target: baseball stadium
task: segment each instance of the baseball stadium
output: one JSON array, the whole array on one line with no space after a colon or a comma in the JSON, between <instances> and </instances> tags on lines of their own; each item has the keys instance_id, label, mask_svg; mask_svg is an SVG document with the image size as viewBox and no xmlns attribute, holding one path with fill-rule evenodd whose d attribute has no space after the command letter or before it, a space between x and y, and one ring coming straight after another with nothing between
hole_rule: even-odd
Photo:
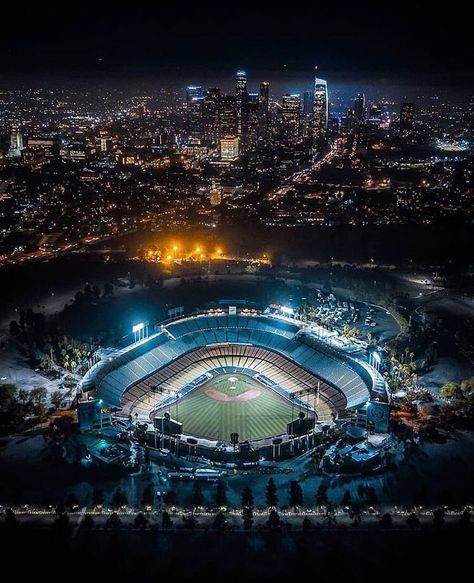
<instances>
[{"instance_id":1,"label":"baseball stadium","mask_svg":"<svg viewBox=\"0 0 474 583\"><path fill-rule=\"evenodd\" d=\"M159 448L168 447L175 453L202 455L210 459L240 455L252 457L270 455L274 459L306 450L315 443L315 436L336 421L340 415L365 405L374 393L385 390L384 378L372 367L331 343L298 319L243 308L239 310L216 310L184 316L156 325L154 333L120 350L110 350L86 373L81 384L82 401L100 403L102 408L113 412L114 418L132 419L149 424L149 446Z\"/></svg>"}]
</instances>

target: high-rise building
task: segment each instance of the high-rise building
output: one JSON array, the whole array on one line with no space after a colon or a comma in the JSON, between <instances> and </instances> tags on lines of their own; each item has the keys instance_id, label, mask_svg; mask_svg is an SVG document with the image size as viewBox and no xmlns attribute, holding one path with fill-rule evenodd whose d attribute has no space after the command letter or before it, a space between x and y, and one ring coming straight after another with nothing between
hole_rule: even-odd
<instances>
[{"instance_id":1,"label":"high-rise building","mask_svg":"<svg viewBox=\"0 0 474 583\"><path fill-rule=\"evenodd\" d=\"M237 136L224 136L220 141L221 156L221 160L225 161L230 162L237 160L239 156L240 150L240 138Z\"/></svg>"},{"instance_id":2,"label":"high-rise building","mask_svg":"<svg viewBox=\"0 0 474 583\"><path fill-rule=\"evenodd\" d=\"M304 91L303 98L303 111L304 115L312 115L313 111L314 103L314 91L311 91L307 90L309 91Z\"/></svg>"},{"instance_id":3,"label":"high-rise building","mask_svg":"<svg viewBox=\"0 0 474 583\"><path fill-rule=\"evenodd\" d=\"M236 100L237 122L237 131L240 136L242 129L242 114L243 106L247 98L247 79L246 72L242 70L238 70L236 74L235 81L235 96Z\"/></svg>"},{"instance_id":4,"label":"high-rise building","mask_svg":"<svg viewBox=\"0 0 474 583\"><path fill-rule=\"evenodd\" d=\"M188 86L186 93L186 105L187 137L190 142L195 143L201 143L203 136L203 94L201 86Z\"/></svg>"},{"instance_id":5,"label":"high-rise building","mask_svg":"<svg viewBox=\"0 0 474 583\"><path fill-rule=\"evenodd\" d=\"M340 129L343 134L346 134L350 132L353 128L353 120L354 114L352 108L349 108L346 113L342 113L341 120Z\"/></svg>"},{"instance_id":6,"label":"high-rise building","mask_svg":"<svg viewBox=\"0 0 474 583\"><path fill-rule=\"evenodd\" d=\"M411 132L414 127L414 103L402 103L400 113L400 130L403 132Z\"/></svg>"},{"instance_id":7,"label":"high-rise building","mask_svg":"<svg viewBox=\"0 0 474 583\"><path fill-rule=\"evenodd\" d=\"M309 137L312 135L313 127L313 119L314 97L314 91L304 91L303 98L303 105L302 128L304 137Z\"/></svg>"},{"instance_id":8,"label":"high-rise building","mask_svg":"<svg viewBox=\"0 0 474 583\"><path fill-rule=\"evenodd\" d=\"M258 136L259 140L265 142L268 140L270 128L269 100L269 82L260 82L259 109L259 129Z\"/></svg>"},{"instance_id":9,"label":"high-rise building","mask_svg":"<svg viewBox=\"0 0 474 583\"><path fill-rule=\"evenodd\" d=\"M232 95L226 95L220 97L219 104L219 133L220 137L227 135L235 135L237 132L237 112L236 97Z\"/></svg>"},{"instance_id":10,"label":"high-rise building","mask_svg":"<svg viewBox=\"0 0 474 583\"><path fill-rule=\"evenodd\" d=\"M259 120L259 94L255 93L249 93L247 98L242 107L242 147L244 152L252 151L256 149L258 140Z\"/></svg>"},{"instance_id":11,"label":"high-rise building","mask_svg":"<svg viewBox=\"0 0 474 583\"><path fill-rule=\"evenodd\" d=\"M313 116L313 135L315 139L324 138L327 130L328 116L328 92L326 80L320 79L316 76L315 81L314 99Z\"/></svg>"},{"instance_id":12,"label":"high-rise building","mask_svg":"<svg viewBox=\"0 0 474 583\"><path fill-rule=\"evenodd\" d=\"M282 136L285 141L297 141L300 136L301 112L301 98L299 94L287 94L282 96Z\"/></svg>"},{"instance_id":13,"label":"high-rise building","mask_svg":"<svg viewBox=\"0 0 474 583\"><path fill-rule=\"evenodd\" d=\"M9 150L7 156L13 158L17 158L21 156L21 152L23 149L23 138L18 128L13 128L11 132L10 139L10 145Z\"/></svg>"},{"instance_id":14,"label":"high-rise building","mask_svg":"<svg viewBox=\"0 0 474 583\"><path fill-rule=\"evenodd\" d=\"M364 93L359 93L356 98L354 102L354 121L357 123L363 123L366 118L366 110L365 97Z\"/></svg>"},{"instance_id":15,"label":"high-rise building","mask_svg":"<svg viewBox=\"0 0 474 583\"><path fill-rule=\"evenodd\" d=\"M383 111L381 106L374 104L370 107L369 115L369 119L374 120L381 120Z\"/></svg>"},{"instance_id":16,"label":"high-rise building","mask_svg":"<svg viewBox=\"0 0 474 583\"><path fill-rule=\"evenodd\" d=\"M219 110L221 95L219 88L210 88L205 96L203 105L204 109L203 113L204 123L204 139L208 145L214 145L219 143L219 129L220 125L219 120Z\"/></svg>"}]
</instances>

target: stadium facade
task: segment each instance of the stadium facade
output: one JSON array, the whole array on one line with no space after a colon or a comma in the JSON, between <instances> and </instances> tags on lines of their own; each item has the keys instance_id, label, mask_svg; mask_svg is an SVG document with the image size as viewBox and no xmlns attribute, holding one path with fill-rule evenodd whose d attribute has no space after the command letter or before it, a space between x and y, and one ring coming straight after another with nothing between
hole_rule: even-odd
<instances>
[{"instance_id":1,"label":"stadium facade","mask_svg":"<svg viewBox=\"0 0 474 583\"><path fill-rule=\"evenodd\" d=\"M214 310L182 317L157 325L155 333L121 350L105 352L100 361L87 372L80 385L80 413L89 410L113 411L113 418L140 421L149 425L149 445L158 449L165 447L178 454L202 456L212 460L230 461L266 459L278 459L304 451L318 443L326 429L349 410L367 410L368 403L387 402L386 382L376 369L320 336L308 325L296 319L241 308L237 311Z\"/></svg>"}]
</instances>

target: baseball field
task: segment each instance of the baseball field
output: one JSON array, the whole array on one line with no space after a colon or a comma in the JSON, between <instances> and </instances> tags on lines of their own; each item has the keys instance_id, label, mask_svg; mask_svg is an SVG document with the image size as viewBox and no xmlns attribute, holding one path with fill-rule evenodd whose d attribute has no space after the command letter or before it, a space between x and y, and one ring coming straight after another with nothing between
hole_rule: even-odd
<instances>
[{"instance_id":1,"label":"baseball field","mask_svg":"<svg viewBox=\"0 0 474 583\"><path fill-rule=\"evenodd\" d=\"M297 418L300 408L295 406L272 390L247 375L236 373L234 374L222 374L210 380L167 409L173 418L182 423L184 433L215 440L230 441L230 434L234 432L239 433L239 441L253 440L286 432L286 424Z\"/></svg>"}]
</instances>

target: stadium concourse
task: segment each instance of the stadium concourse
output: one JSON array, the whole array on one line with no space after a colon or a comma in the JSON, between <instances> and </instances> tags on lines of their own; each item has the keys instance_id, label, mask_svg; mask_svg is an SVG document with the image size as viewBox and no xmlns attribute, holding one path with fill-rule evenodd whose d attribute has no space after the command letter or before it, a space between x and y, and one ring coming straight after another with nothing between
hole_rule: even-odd
<instances>
[{"instance_id":1,"label":"stadium concourse","mask_svg":"<svg viewBox=\"0 0 474 583\"><path fill-rule=\"evenodd\" d=\"M220 440L229 440L231 431L240 430L240 438L251 441L275 437L287 438L287 424L299 418L313 419L318 427L331 423L344 411L366 405L373 392L383 390L384 383L379 373L365 363L336 348L314 335L308 326L297 320L244 309L232 315L222 310L190 315L159 325L156 333L122 350L109 353L86 373L81 384L82 400L95 400L118 411L118 415L152 423L155 417L162 418L166 413L183 424L181 439L193 437L210 447Z\"/></svg>"}]
</instances>

